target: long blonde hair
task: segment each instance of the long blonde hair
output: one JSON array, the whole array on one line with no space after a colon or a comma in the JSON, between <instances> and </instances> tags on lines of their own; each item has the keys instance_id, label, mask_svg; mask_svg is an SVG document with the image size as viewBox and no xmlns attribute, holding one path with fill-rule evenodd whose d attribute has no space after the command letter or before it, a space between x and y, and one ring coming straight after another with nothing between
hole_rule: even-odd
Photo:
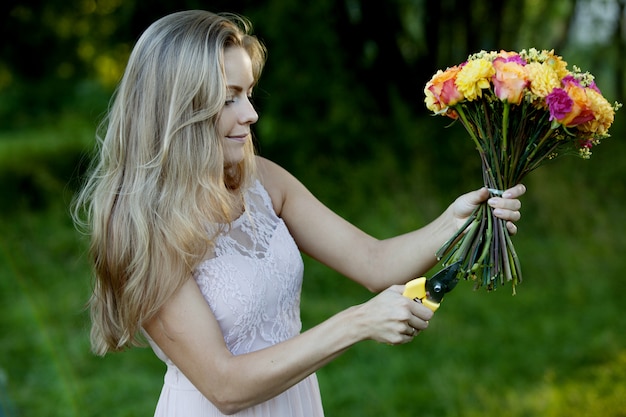
<instances>
[{"instance_id":1,"label":"long blonde hair","mask_svg":"<svg viewBox=\"0 0 626 417\"><path fill-rule=\"evenodd\" d=\"M222 143L217 133L217 120L226 99L223 52L227 47L243 47L251 57L255 80L259 77L265 61L265 47L250 33L251 25L244 18L233 15L219 15L204 11L183 11L166 16L152 24L137 41L122 79L114 95L107 117L100 126L96 158L84 187L74 202L73 215L77 226L91 235L90 252L94 262L95 284L89 303L92 322L91 336L92 350L100 355L141 343L141 325L154 316L167 299L190 277L194 269L210 249L216 234L223 230L219 225L227 225L241 200L241 195L255 174L253 145L248 141L245 158L236 168L225 170Z\"/></svg>"}]
</instances>

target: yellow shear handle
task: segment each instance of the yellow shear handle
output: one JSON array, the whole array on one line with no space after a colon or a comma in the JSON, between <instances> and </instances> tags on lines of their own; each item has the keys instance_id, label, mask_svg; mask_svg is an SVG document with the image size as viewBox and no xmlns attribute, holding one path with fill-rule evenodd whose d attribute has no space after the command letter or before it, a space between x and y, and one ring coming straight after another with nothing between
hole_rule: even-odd
<instances>
[{"instance_id":1,"label":"yellow shear handle","mask_svg":"<svg viewBox=\"0 0 626 417\"><path fill-rule=\"evenodd\" d=\"M439 308L440 304L430 300L426 299L426 292L425 288L426 278L424 277L420 277L410 281L405 285L405 289L402 295L414 300L420 300L423 304L434 312Z\"/></svg>"}]
</instances>

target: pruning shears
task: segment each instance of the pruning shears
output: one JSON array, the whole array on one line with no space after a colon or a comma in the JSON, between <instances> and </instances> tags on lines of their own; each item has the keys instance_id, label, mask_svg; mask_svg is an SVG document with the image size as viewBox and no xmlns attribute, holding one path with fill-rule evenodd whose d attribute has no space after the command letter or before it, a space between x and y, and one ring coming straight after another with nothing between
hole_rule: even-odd
<instances>
[{"instance_id":1,"label":"pruning shears","mask_svg":"<svg viewBox=\"0 0 626 417\"><path fill-rule=\"evenodd\" d=\"M461 262L456 262L441 270L434 275L429 279L422 277L411 280L405 285L404 296L420 302L433 311L437 310L445 294L453 289L459 281L459 274L461 266Z\"/></svg>"}]
</instances>

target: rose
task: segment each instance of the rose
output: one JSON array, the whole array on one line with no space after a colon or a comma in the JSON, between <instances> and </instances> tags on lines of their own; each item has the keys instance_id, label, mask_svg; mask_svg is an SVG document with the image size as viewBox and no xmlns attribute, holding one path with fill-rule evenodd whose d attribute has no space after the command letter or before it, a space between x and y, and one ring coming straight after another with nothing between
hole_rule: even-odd
<instances>
[{"instance_id":1,"label":"rose","mask_svg":"<svg viewBox=\"0 0 626 417\"><path fill-rule=\"evenodd\" d=\"M493 60L499 60L507 62L514 62L524 66L527 64L527 61L523 58L516 52L510 51L510 52L502 50L498 53L497 57Z\"/></svg>"},{"instance_id":2,"label":"rose","mask_svg":"<svg viewBox=\"0 0 626 417\"><path fill-rule=\"evenodd\" d=\"M562 79L562 88L556 88L545 98L550 112L550 120L556 121L565 127L573 127L595 119L594 112L590 105L590 101L587 96L587 88L583 87L573 76L569 75Z\"/></svg>"},{"instance_id":3,"label":"rose","mask_svg":"<svg viewBox=\"0 0 626 417\"><path fill-rule=\"evenodd\" d=\"M501 58L496 58L493 62L493 66L495 70L495 74L492 78L495 95L501 100L513 104L519 105L523 99L526 88L529 83L523 64L516 59L512 57L507 59Z\"/></svg>"},{"instance_id":4,"label":"rose","mask_svg":"<svg viewBox=\"0 0 626 417\"><path fill-rule=\"evenodd\" d=\"M443 114L456 119L456 113L452 111L449 107L455 105L465 97L460 93L455 84L455 79L461 67L455 66L443 71L439 70L426 85L424 90L426 107L430 110L437 114Z\"/></svg>"},{"instance_id":5,"label":"rose","mask_svg":"<svg viewBox=\"0 0 626 417\"><path fill-rule=\"evenodd\" d=\"M551 93L546 96L546 103L548 106L550 114L549 120L552 121L557 120L555 121L563 120L571 110L573 106L573 100L569 96L565 90L561 88L555 88Z\"/></svg>"}]
</instances>

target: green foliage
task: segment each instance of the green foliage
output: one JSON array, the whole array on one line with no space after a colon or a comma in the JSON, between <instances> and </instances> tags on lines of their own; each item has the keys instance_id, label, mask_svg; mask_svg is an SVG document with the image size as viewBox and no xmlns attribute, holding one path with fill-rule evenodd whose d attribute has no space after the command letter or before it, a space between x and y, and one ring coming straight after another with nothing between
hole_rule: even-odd
<instances>
[{"instance_id":1,"label":"green foliage","mask_svg":"<svg viewBox=\"0 0 626 417\"><path fill-rule=\"evenodd\" d=\"M574 1L503 1L494 6L477 0L425 1L394 0L385 6L363 0L302 2L294 0L243 1L212 1L211 10L243 13L253 20L258 35L269 47L269 61L255 97L261 116L256 131L262 153L287 167L330 207L374 236L383 238L419 227L437 216L458 194L481 186L480 162L462 128L440 117L424 117L422 87L435 70L458 62L479 49L557 48L569 62L598 75L598 84L608 98L620 100L621 42L581 49L567 42ZM620 110L613 138L603 142L589 161L565 157L529 175L519 235L514 238L526 278L513 298L506 286L493 293L471 290L473 284L464 281L447 298L428 329L409 345L394 347L368 342L357 345L318 373L327 416L587 416L622 417L626 408L626 325L623 319L623 255L626 250L624 223L626 127ZM120 0L65 2L2 2L0 33L9 41L0 52L0 306L0 416L146 416L153 412L165 367L148 348L98 358L89 353L89 321L84 306L90 292L91 274L86 255L86 241L73 229L67 208L92 147L95 127L136 37L156 18L178 9L208 7L198 0L141 2ZM372 297L366 290L307 258L302 310L305 329L340 310Z\"/></svg>"},{"instance_id":2,"label":"green foliage","mask_svg":"<svg viewBox=\"0 0 626 417\"><path fill-rule=\"evenodd\" d=\"M8 214L26 210L42 211L53 201L66 203L69 198L68 193L72 193L77 184L78 178L88 163L88 150L92 145L94 137L94 127L83 119L72 116L61 116L57 121L54 129L39 127L0 134L0 193L5 197L0 200L0 214Z\"/></svg>"},{"instance_id":3,"label":"green foliage","mask_svg":"<svg viewBox=\"0 0 626 417\"><path fill-rule=\"evenodd\" d=\"M462 282L446 299L428 329L411 344L394 347L371 342L360 343L318 373L327 416L457 416L506 415L516 417L534 415L580 417L594 415L621 417L626 406L623 380L626 375L626 323L620 319L623 308L623 261L626 238L616 225L623 224L626 193L622 179L626 170L622 157L625 148L622 123L588 161L568 157L547 165L530 175L519 236L514 237L526 278L513 297L506 286L493 293L472 290L471 282ZM6 416L143 416L152 414L161 386L164 366L149 349L136 349L98 359L90 353L88 341L89 321L84 305L89 295L91 276L86 254L86 241L73 229L67 208L75 172L53 160L83 152L91 130L90 124L68 116L57 125L6 134L0 139L0 164L19 171L18 155L25 166L33 162L52 179L33 182L44 203L3 212L0 227L0 357L0 406ZM374 236L387 237L415 228L434 218L458 193L474 187L476 178L459 180L459 176L477 176L479 167L463 160L478 159L463 145L470 142L456 127L442 129L440 118L414 120L415 125L433 128L434 134L424 136L414 148L400 155L382 145L375 158L362 162L343 159L314 160L300 170L309 186L330 206ZM307 257L302 306L303 327L308 328L344 308L367 300L372 294ZM21 199L5 187L3 195L13 202Z\"/></svg>"}]
</instances>

